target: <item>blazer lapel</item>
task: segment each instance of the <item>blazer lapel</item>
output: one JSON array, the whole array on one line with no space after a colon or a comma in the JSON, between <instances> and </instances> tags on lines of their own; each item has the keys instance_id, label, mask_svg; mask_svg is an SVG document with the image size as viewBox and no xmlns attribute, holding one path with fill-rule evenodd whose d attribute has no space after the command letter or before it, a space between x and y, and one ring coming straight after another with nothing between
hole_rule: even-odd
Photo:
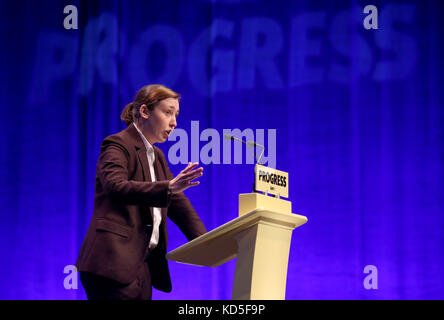
<instances>
[{"instance_id":1,"label":"blazer lapel","mask_svg":"<svg viewBox=\"0 0 444 320\"><path fill-rule=\"evenodd\" d=\"M130 140L134 145L138 159L142 169L142 176L143 181L152 181L151 178L148 161L145 147L143 141L134 125L134 123L131 123L126 130L130 139L132 140Z\"/></svg>"},{"instance_id":2,"label":"blazer lapel","mask_svg":"<svg viewBox=\"0 0 444 320\"><path fill-rule=\"evenodd\" d=\"M158 152L155 147L155 154L154 169L157 181L161 181L166 180L166 176L161 162L159 159L160 159L159 152ZM162 220L162 222L163 224L167 217L167 209L169 208L161 208Z\"/></svg>"},{"instance_id":3,"label":"blazer lapel","mask_svg":"<svg viewBox=\"0 0 444 320\"><path fill-rule=\"evenodd\" d=\"M165 179L164 173L163 172L162 167L159 160L159 156L157 152L155 152L154 170L156 176L156 180L159 181L161 181Z\"/></svg>"},{"instance_id":4,"label":"blazer lapel","mask_svg":"<svg viewBox=\"0 0 444 320\"><path fill-rule=\"evenodd\" d=\"M146 149L144 147L140 148L136 146L137 151L137 155L139 159L139 163L141 164L143 179L145 181L151 182L152 180L149 168L149 165L146 153ZM149 207L151 217L153 217L153 208Z\"/></svg>"},{"instance_id":5,"label":"blazer lapel","mask_svg":"<svg viewBox=\"0 0 444 320\"><path fill-rule=\"evenodd\" d=\"M146 153L146 149L144 148L140 148L136 146L138 158L139 158L139 162L141 165L143 177L144 181L148 181L151 182L152 180L149 168L149 165Z\"/></svg>"}]
</instances>

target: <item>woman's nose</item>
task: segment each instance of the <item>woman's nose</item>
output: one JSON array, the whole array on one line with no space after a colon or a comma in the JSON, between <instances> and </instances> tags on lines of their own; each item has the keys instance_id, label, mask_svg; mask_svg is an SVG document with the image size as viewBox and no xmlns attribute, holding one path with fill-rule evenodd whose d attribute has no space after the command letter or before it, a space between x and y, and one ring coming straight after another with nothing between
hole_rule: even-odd
<instances>
[{"instance_id":1,"label":"woman's nose","mask_svg":"<svg viewBox=\"0 0 444 320\"><path fill-rule=\"evenodd\" d=\"M174 128L177 126L177 122L175 117L173 117L170 123L170 126Z\"/></svg>"}]
</instances>

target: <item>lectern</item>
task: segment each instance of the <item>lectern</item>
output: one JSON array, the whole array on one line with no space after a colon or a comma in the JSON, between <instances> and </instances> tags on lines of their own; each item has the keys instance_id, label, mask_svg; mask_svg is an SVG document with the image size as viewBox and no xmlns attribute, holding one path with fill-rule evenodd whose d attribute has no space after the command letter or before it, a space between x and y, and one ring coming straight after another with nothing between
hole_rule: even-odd
<instances>
[{"instance_id":1,"label":"lectern","mask_svg":"<svg viewBox=\"0 0 444 320\"><path fill-rule=\"evenodd\" d=\"M291 210L291 202L286 200L264 194L254 192L239 195L239 217L228 222L172 251L167 254L167 259L187 264L216 267L232 259L237 257L234 280L232 298L236 300L280 300L285 299L285 294L288 262L292 233L293 229L307 222L307 218L301 215L293 214Z\"/></svg>"}]
</instances>

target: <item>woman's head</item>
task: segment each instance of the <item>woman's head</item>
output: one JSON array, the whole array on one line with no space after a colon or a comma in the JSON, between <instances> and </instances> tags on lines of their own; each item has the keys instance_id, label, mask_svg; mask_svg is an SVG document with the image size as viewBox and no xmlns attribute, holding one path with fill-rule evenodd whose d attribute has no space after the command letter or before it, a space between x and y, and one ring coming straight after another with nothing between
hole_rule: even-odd
<instances>
[{"instance_id":1,"label":"woman's head","mask_svg":"<svg viewBox=\"0 0 444 320\"><path fill-rule=\"evenodd\" d=\"M121 115L121 120L123 120L126 124L128 126L133 122L140 118L140 110L141 106L145 104L147 109L150 111L153 111L155 107L160 101L168 98L179 99L180 95L172 90L162 85L155 84L145 86L139 90L136 96L134 101L128 104L124 109Z\"/></svg>"},{"instance_id":2,"label":"woman's head","mask_svg":"<svg viewBox=\"0 0 444 320\"><path fill-rule=\"evenodd\" d=\"M137 94L135 100L126 106L121 115L121 119L129 126L134 121L151 144L158 142L164 142L173 129L177 126L176 120L179 110L179 101L180 95L172 90L162 85L149 85L140 89Z\"/></svg>"}]
</instances>

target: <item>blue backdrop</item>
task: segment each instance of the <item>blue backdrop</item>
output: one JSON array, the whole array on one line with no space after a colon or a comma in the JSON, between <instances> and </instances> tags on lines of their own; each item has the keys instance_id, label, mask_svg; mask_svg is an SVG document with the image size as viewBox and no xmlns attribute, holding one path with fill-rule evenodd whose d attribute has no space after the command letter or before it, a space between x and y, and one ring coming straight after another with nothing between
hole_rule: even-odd
<instances>
[{"instance_id":1,"label":"blue backdrop","mask_svg":"<svg viewBox=\"0 0 444 320\"><path fill-rule=\"evenodd\" d=\"M152 83L162 83L182 94L178 124L187 138L158 145L167 156L176 175L191 160L198 160L205 167L200 186L185 191L209 231L237 216L238 194L251 192L254 165L243 147L241 159L235 145L223 148L224 129L266 145L265 164L289 172L293 212L309 217L306 225L294 230L288 268L287 299L444 299L444 209L443 6L441 1L268 1L264 0L134 1L5 1L0 3L1 65L0 81L1 129L0 178L1 240L0 299L85 299L79 280L78 289L66 289L64 267L74 264L93 211L95 165L103 138L126 127L118 115L140 87ZM170 295L154 290L153 299L230 299L236 260L214 269L170 263L174 291ZM365 29L363 8L370 3L378 8L378 29ZM71 4L78 8L78 29L64 29L65 6ZM365 268L370 265L377 269L377 289L364 288ZM169 224L171 250L187 241L173 223Z\"/></svg>"}]
</instances>

